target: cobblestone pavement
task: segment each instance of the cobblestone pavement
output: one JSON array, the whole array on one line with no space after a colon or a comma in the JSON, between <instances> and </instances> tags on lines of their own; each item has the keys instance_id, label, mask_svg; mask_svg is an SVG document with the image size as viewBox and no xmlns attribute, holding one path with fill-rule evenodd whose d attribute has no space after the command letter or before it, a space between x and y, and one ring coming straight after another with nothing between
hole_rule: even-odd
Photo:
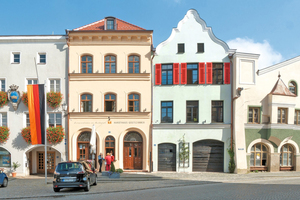
<instances>
[{"instance_id":1,"label":"cobblestone pavement","mask_svg":"<svg viewBox=\"0 0 300 200\"><path fill-rule=\"evenodd\" d=\"M254 184L259 188L259 185L270 185L274 184L273 188L277 188L276 184L280 184L284 182L284 186L291 184L290 185L299 187L300 183L300 172L285 172L271 173L267 172L243 174L213 173L165 173L158 172L154 173L122 173L120 179L114 180L99 176L98 179L100 181L97 186L92 186L90 192L84 192L83 190L73 189L64 189L58 193L54 193L52 187L52 183L46 184L44 178L37 176L10 178L8 188L0 188L0 199L25 199L34 198L41 199L53 197L59 198L60 197L68 198L85 195L86 196L100 194L105 194L130 191L133 192L155 189L165 189L176 188L184 186L188 188L197 186L202 188L209 187L209 185L219 185L225 183L228 185L235 184L236 186L240 186ZM48 177L48 181L52 181L52 178Z\"/></svg>"}]
</instances>

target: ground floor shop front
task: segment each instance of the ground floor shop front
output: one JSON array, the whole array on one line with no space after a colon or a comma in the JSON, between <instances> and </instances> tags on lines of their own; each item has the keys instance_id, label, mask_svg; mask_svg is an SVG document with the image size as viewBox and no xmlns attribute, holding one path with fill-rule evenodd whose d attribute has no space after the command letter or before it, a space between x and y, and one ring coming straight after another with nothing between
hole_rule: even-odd
<instances>
[{"instance_id":1,"label":"ground floor shop front","mask_svg":"<svg viewBox=\"0 0 300 200\"><path fill-rule=\"evenodd\" d=\"M192 128L185 126L172 125L166 128L164 125L153 125L153 171L165 171L188 172L228 172L229 156L227 152L227 148L230 147L230 125L215 126L215 128L211 128L214 126L207 126ZM182 159L182 153L183 149L187 149L189 155L187 159ZM183 145L183 139L185 144Z\"/></svg>"}]
</instances>

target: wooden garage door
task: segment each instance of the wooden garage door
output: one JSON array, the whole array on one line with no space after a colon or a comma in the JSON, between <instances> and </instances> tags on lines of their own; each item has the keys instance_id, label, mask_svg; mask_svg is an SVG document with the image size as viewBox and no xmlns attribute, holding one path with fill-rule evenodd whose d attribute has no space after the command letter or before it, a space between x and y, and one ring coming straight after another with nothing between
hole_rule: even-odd
<instances>
[{"instance_id":1,"label":"wooden garage door","mask_svg":"<svg viewBox=\"0 0 300 200\"><path fill-rule=\"evenodd\" d=\"M223 172L224 154L224 143L216 140L203 140L193 143L193 171L210 172Z\"/></svg>"},{"instance_id":2,"label":"wooden garage door","mask_svg":"<svg viewBox=\"0 0 300 200\"><path fill-rule=\"evenodd\" d=\"M165 143L163 144L159 144L158 147L158 171L176 171L176 146L175 144Z\"/></svg>"}]
</instances>

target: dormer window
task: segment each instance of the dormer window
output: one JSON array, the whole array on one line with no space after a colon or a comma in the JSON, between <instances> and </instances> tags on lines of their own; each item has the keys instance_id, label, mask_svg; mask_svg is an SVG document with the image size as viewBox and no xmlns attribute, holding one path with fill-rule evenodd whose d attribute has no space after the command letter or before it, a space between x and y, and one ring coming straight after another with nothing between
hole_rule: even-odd
<instances>
[{"instance_id":1,"label":"dormer window","mask_svg":"<svg viewBox=\"0 0 300 200\"><path fill-rule=\"evenodd\" d=\"M106 20L106 30L115 30L115 18L111 17L107 17Z\"/></svg>"}]
</instances>

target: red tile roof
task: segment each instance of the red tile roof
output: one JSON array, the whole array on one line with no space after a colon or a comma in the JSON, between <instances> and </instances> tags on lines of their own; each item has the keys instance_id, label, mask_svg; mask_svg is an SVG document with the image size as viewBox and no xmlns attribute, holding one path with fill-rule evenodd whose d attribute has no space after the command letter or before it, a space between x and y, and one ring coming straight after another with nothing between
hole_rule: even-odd
<instances>
[{"instance_id":1,"label":"red tile roof","mask_svg":"<svg viewBox=\"0 0 300 200\"><path fill-rule=\"evenodd\" d=\"M104 27L105 19L103 19L98 21L97 21L93 23L86 25L72 30L78 31L76 30L104 30ZM124 21L119 19L115 18L116 19L117 29L115 30L146 30L142 28L137 26Z\"/></svg>"},{"instance_id":2,"label":"red tile roof","mask_svg":"<svg viewBox=\"0 0 300 200\"><path fill-rule=\"evenodd\" d=\"M291 96L295 96L293 97L297 96L291 92L280 78L280 75L278 80L274 86L271 92L269 93L271 94L276 95Z\"/></svg>"}]
</instances>

